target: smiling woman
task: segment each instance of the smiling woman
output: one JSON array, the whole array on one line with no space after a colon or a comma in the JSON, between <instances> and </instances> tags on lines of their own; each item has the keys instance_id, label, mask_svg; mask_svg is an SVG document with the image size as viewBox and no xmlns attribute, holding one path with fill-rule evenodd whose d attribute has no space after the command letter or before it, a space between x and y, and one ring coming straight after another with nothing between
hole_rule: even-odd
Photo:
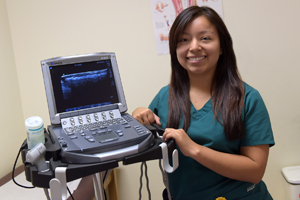
<instances>
[{"instance_id":1,"label":"smiling woman","mask_svg":"<svg viewBox=\"0 0 300 200\"><path fill-rule=\"evenodd\" d=\"M197 79L204 75L204 76L208 76L212 79L218 62L221 51L218 33L215 27L203 16L199 16L192 21L185 29L183 33L180 35L176 50L178 60L182 67L186 69L188 73L190 78L196 76Z\"/></svg>"},{"instance_id":2,"label":"smiling woman","mask_svg":"<svg viewBox=\"0 0 300 200\"><path fill-rule=\"evenodd\" d=\"M184 199L208 199L213 200L218 199L245 199L268 200L272 199L262 179L265 171L269 153L269 147L275 145L269 117L266 107L258 91L242 81L238 71L234 52L231 37L223 21L215 11L207 7L192 6L182 11L172 25L169 36L169 46L171 57L171 67L172 71L170 84L162 88L152 101L148 108L137 108L132 115L139 121L144 124L156 122L166 129L163 135L164 140L174 139L179 151L179 166L176 171L168 175L171 193L173 200ZM165 199L172 198L164 196Z\"/></svg>"}]
</instances>

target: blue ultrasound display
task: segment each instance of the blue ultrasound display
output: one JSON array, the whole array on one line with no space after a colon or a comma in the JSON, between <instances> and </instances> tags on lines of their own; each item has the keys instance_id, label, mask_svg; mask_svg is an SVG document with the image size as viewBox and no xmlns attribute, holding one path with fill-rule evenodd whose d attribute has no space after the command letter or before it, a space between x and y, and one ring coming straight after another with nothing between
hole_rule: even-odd
<instances>
[{"instance_id":1,"label":"blue ultrasound display","mask_svg":"<svg viewBox=\"0 0 300 200\"><path fill-rule=\"evenodd\" d=\"M57 112L59 113L72 111L95 107L117 103L119 102L116 86L114 79L113 71L110 60L102 60L100 61L96 61L63 65L53 66L49 67L50 71L54 94Z\"/></svg>"}]
</instances>

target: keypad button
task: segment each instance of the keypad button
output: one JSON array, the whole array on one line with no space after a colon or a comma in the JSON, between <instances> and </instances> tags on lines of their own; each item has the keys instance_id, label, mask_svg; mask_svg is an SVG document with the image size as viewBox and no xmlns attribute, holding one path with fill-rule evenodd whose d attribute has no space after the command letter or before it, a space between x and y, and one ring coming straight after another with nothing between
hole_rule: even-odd
<instances>
[{"instance_id":1,"label":"keypad button","mask_svg":"<svg viewBox=\"0 0 300 200\"><path fill-rule=\"evenodd\" d=\"M64 129L66 133L70 133L73 132L73 128L72 127L68 127Z\"/></svg>"},{"instance_id":2,"label":"keypad button","mask_svg":"<svg viewBox=\"0 0 300 200\"><path fill-rule=\"evenodd\" d=\"M102 125L104 126L108 126L109 125L107 121L104 121Z\"/></svg>"},{"instance_id":3,"label":"keypad button","mask_svg":"<svg viewBox=\"0 0 300 200\"><path fill-rule=\"evenodd\" d=\"M100 130L102 131L97 131L97 134L104 134L108 131L104 130Z\"/></svg>"},{"instance_id":4,"label":"keypad button","mask_svg":"<svg viewBox=\"0 0 300 200\"><path fill-rule=\"evenodd\" d=\"M119 136L123 136L124 135L123 132L119 132L118 134Z\"/></svg>"},{"instance_id":5,"label":"keypad button","mask_svg":"<svg viewBox=\"0 0 300 200\"><path fill-rule=\"evenodd\" d=\"M118 139L119 138L109 138L111 139L102 140L99 142L104 143L114 141Z\"/></svg>"},{"instance_id":6,"label":"keypad button","mask_svg":"<svg viewBox=\"0 0 300 200\"><path fill-rule=\"evenodd\" d=\"M60 143L62 147L67 147L68 146L66 142L63 141Z\"/></svg>"}]
</instances>

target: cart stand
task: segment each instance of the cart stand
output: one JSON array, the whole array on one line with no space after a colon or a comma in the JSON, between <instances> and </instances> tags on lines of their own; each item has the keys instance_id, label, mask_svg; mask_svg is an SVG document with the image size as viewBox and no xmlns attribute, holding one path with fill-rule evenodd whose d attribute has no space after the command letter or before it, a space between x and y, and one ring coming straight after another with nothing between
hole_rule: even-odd
<instances>
[{"instance_id":1,"label":"cart stand","mask_svg":"<svg viewBox=\"0 0 300 200\"><path fill-rule=\"evenodd\" d=\"M49 170L44 172L39 172L36 167L26 162L27 144L25 140L22 146L22 157L25 168L25 172L26 180L32 183L33 186L44 188L50 188L52 199L60 199L65 200L66 196L66 183L89 175L93 175L94 186L96 199L99 200L103 199L103 186L102 179L99 175L99 172L115 168L119 166L117 160L112 160L95 163L84 164L64 163L59 159L59 146L52 144L51 139L47 133L45 133L46 159L49 166ZM150 160L160 159L164 159L164 167L168 165L170 169L166 169L169 173L175 170L178 166L178 153L176 149L174 140L170 140L167 144L163 142L160 137L153 139L152 146L148 149L140 153L124 157L122 161L124 165L127 165ZM168 160L173 155L173 167L169 166Z\"/></svg>"}]
</instances>

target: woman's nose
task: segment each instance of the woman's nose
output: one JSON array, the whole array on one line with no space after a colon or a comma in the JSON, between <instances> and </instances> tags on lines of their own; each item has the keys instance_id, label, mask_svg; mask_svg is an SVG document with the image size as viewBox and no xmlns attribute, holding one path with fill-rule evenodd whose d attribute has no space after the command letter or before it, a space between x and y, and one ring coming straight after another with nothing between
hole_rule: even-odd
<instances>
[{"instance_id":1,"label":"woman's nose","mask_svg":"<svg viewBox=\"0 0 300 200\"><path fill-rule=\"evenodd\" d=\"M194 39L193 39L190 44L190 51L194 51L201 50L201 46L198 40Z\"/></svg>"}]
</instances>

